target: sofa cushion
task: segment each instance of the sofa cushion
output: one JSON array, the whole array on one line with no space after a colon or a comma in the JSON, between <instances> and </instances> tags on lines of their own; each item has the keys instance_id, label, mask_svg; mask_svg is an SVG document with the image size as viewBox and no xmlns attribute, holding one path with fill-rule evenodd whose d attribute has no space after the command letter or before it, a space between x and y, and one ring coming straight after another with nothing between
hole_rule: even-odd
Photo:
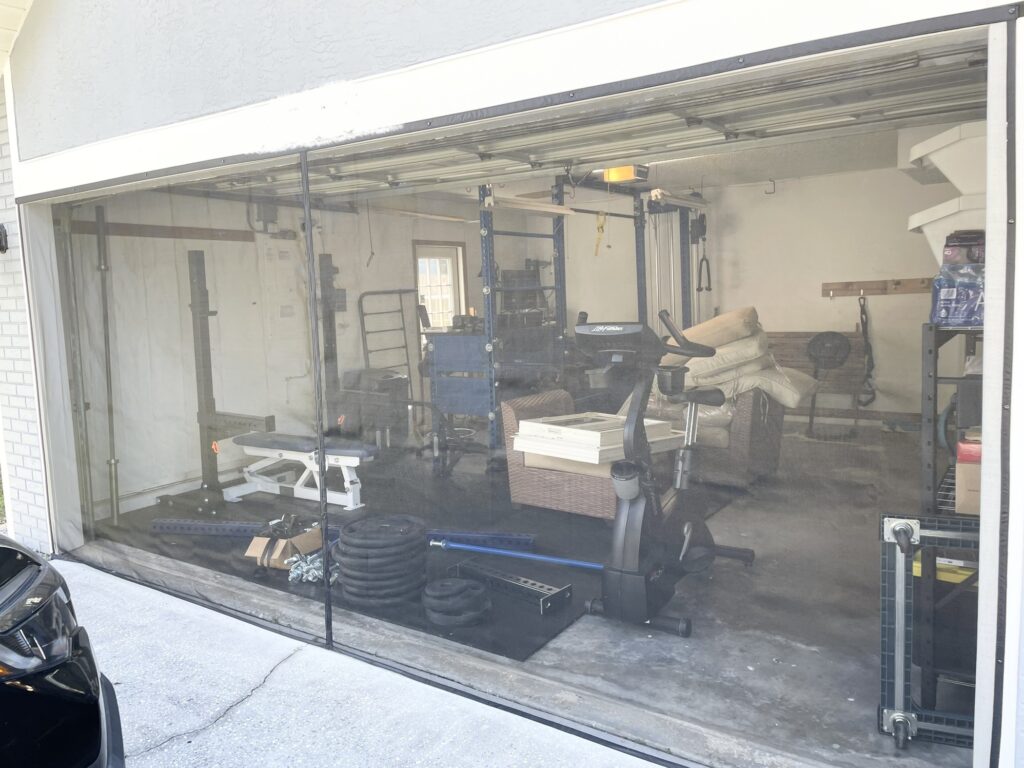
<instances>
[{"instance_id":1,"label":"sofa cushion","mask_svg":"<svg viewBox=\"0 0 1024 768\"><path fill-rule=\"evenodd\" d=\"M787 408L796 408L804 398L808 396L815 390L817 383L812 377L794 369L772 367L738 377L731 381L718 385L729 399L751 390L759 388L777 402Z\"/></svg>"},{"instance_id":2,"label":"sofa cushion","mask_svg":"<svg viewBox=\"0 0 1024 768\"><path fill-rule=\"evenodd\" d=\"M696 445L713 448L728 448L730 443L730 430L726 427L707 426L699 423L696 438Z\"/></svg>"},{"instance_id":3,"label":"sofa cushion","mask_svg":"<svg viewBox=\"0 0 1024 768\"><path fill-rule=\"evenodd\" d=\"M655 389L649 399L647 413L648 418L658 419L669 422L674 430L685 430L685 421L689 406L685 403L671 403ZM727 400L724 404L718 407L703 405L698 406L699 412L699 427L728 427L732 422L736 406L732 400ZM618 415L627 416L631 400L631 395L619 410Z\"/></svg>"},{"instance_id":4,"label":"sofa cushion","mask_svg":"<svg viewBox=\"0 0 1024 768\"><path fill-rule=\"evenodd\" d=\"M715 347L719 347L750 336L760 329L757 311L751 306L724 313L704 322L683 330L683 334L689 341ZM666 355L661 362L666 365L679 364L687 359L674 355Z\"/></svg>"},{"instance_id":5,"label":"sofa cushion","mask_svg":"<svg viewBox=\"0 0 1024 768\"><path fill-rule=\"evenodd\" d=\"M703 381L707 384L706 377L720 375L765 357L768 352L768 342L766 334L760 330L750 336L718 347L715 355L707 358L692 358L686 363L689 370L687 377L690 385L697 386Z\"/></svg>"},{"instance_id":6,"label":"sofa cushion","mask_svg":"<svg viewBox=\"0 0 1024 768\"><path fill-rule=\"evenodd\" d=\"M687 375L686 380L687 387L702 387L713 386L733 380L747 374L756 372L768 367L774 367L776 363L770 353L730 369L712 372L695 376Z\"/></svg>"}]
</instances>

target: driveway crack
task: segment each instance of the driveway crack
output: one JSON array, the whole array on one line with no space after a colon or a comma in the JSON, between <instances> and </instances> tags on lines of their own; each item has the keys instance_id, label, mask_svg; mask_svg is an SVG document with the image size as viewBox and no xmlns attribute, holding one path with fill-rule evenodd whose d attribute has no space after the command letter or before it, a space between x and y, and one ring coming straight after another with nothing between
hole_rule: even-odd
<instances>
[{"instance_id":1,"label":"driveway crack","mask_svg":"<svg viewBox=\"0 0 1024 768\"><path fill-rule=\"evenodd\" d=\"M249 699L260 689L265 686L273 674L283 665L304 648L300 646L292 650L288 655L276 662L261 680L247 692L231 703L219 714L208 723L187 731L174 734L157 743L138 752L126 755L126 758L136 758L161 748L170 742L178 739L196 735L213 727L235 709Z\"/></svg>"}]
</instances>

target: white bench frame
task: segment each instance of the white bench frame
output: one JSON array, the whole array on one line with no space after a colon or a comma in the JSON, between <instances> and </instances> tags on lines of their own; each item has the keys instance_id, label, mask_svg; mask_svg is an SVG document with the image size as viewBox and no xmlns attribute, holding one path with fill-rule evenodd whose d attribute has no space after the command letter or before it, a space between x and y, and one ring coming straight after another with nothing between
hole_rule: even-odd
<instances>
[{"instance_id":1,"label":"white bench frame","mask_svg":"<svg viewBox=\"0 0 1024 768\"><path fill-rule=\"evenodd\" d=\"M235 502L252 493L262 492L317 501L320 497L320 480L317 451L308 452L242 445L246 455L262 457L260 461L255 462L242 469L244 483L224 488L223 493L225 501ZM326 496L327 503L341 506L347 510L354 510L363 506L360 493L361 483L355 471L364 459L358 457L327 454L326 461L327 468L335 467L340 469L344 480L345 492L327 489ZM295 472L287 470L271 474L266 471L281 462L293 462L303 465L302 473L294 480Z\"/></svg>"}]
</instances>

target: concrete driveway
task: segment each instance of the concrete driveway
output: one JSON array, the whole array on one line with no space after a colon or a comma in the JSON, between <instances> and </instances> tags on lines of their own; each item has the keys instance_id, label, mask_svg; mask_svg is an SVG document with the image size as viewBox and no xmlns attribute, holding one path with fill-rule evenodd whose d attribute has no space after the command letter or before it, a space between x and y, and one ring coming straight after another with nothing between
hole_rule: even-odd
<instances>
[{"instance_id":1,"label":"concrete driveway","mask_svg":"<svg viewBox=\"0 0 1024 768\"><path fill-rule=\"evenodd\" d=\"M296 641L76 563L54 561L69 582L80 621L89 631L102 669L117 689L129 767L133 768L263 766L443 766L447 768L517 766L612 768L641 768L648 763L529 720L429 686L342 655Z\"/></svg>"}]
</instances>

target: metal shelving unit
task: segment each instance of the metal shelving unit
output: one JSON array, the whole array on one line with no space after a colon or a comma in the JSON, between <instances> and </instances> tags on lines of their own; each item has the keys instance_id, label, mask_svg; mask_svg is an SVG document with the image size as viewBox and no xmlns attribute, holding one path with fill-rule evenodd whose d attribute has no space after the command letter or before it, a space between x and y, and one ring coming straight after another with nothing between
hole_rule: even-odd
<instances>
[{"instance_id":1,"label":"metal shelving unit","mask_svg":"<svg viewBox=\"0 0 1024 768\"><path fill-rule=\"evenodd\" d=\"M946 467L936 455L938 416L939 386L955 386L967 381L967 377L942 377L938 375L938 366L941 349L955 338L964 337L966 341L965 355L973 355L982 333L981 327L945 328L927 322L922 328L921 438L921 516L953 513L952 510L940 508L939 501L940 486L946 478ZM947 485L945 492L947 499L950 489Z\"/></svg>"},{"instance_id":2,"label":"metal shelving unit","mask_svg":"<svg viewBox=\"0 0 1024 768\"><path fill-rule=\"evenodd\" d=\"M965 685L974 685L969 673L943 668L941 647L936 647L942 611L968 595L976 586L980 518L956 514L955 464L937 455L939 419L938 406L939 389L943 386L961 387L971 377L938 375L941 348L958 337L966 338L965 355L974 354L982 333L981 327L947 328L928 323L922 326L921 436L920 441L921 493L919 515L883 516L881 522L881 685L878 721L879 731L892 735L901 749L914 739L965 747L973 744L973 717L940 708L940 680L956 680ZM942 564L953 562L974 564L973 574L961 572L953 584L940 587Z\"/></svg>"},{"instance_id":3,"label":"metal shelving unit","mask_svg":"<svg viewBox=\"0 0 1024 768\"><path fill-rule=\"evenodd\" d=\"M940 551L957 552L976 561L980 527L978 518L961 516L926 517L922 516L885 517L881 521L881 683L878 725L881 732L893 735L899 748L904 748L914 739L965 747L973 744L973 717L937 709L937 687L939 671L934 663L934 622L936 610L960 596L974 585L971 577L963 580L937 602L934 589L937 579L937 556ZM913 668L915 661L920 669L920 693L914 697ZM920 561L920 586L915 590L914 558Z\"/></svg>"}]
</instances>

